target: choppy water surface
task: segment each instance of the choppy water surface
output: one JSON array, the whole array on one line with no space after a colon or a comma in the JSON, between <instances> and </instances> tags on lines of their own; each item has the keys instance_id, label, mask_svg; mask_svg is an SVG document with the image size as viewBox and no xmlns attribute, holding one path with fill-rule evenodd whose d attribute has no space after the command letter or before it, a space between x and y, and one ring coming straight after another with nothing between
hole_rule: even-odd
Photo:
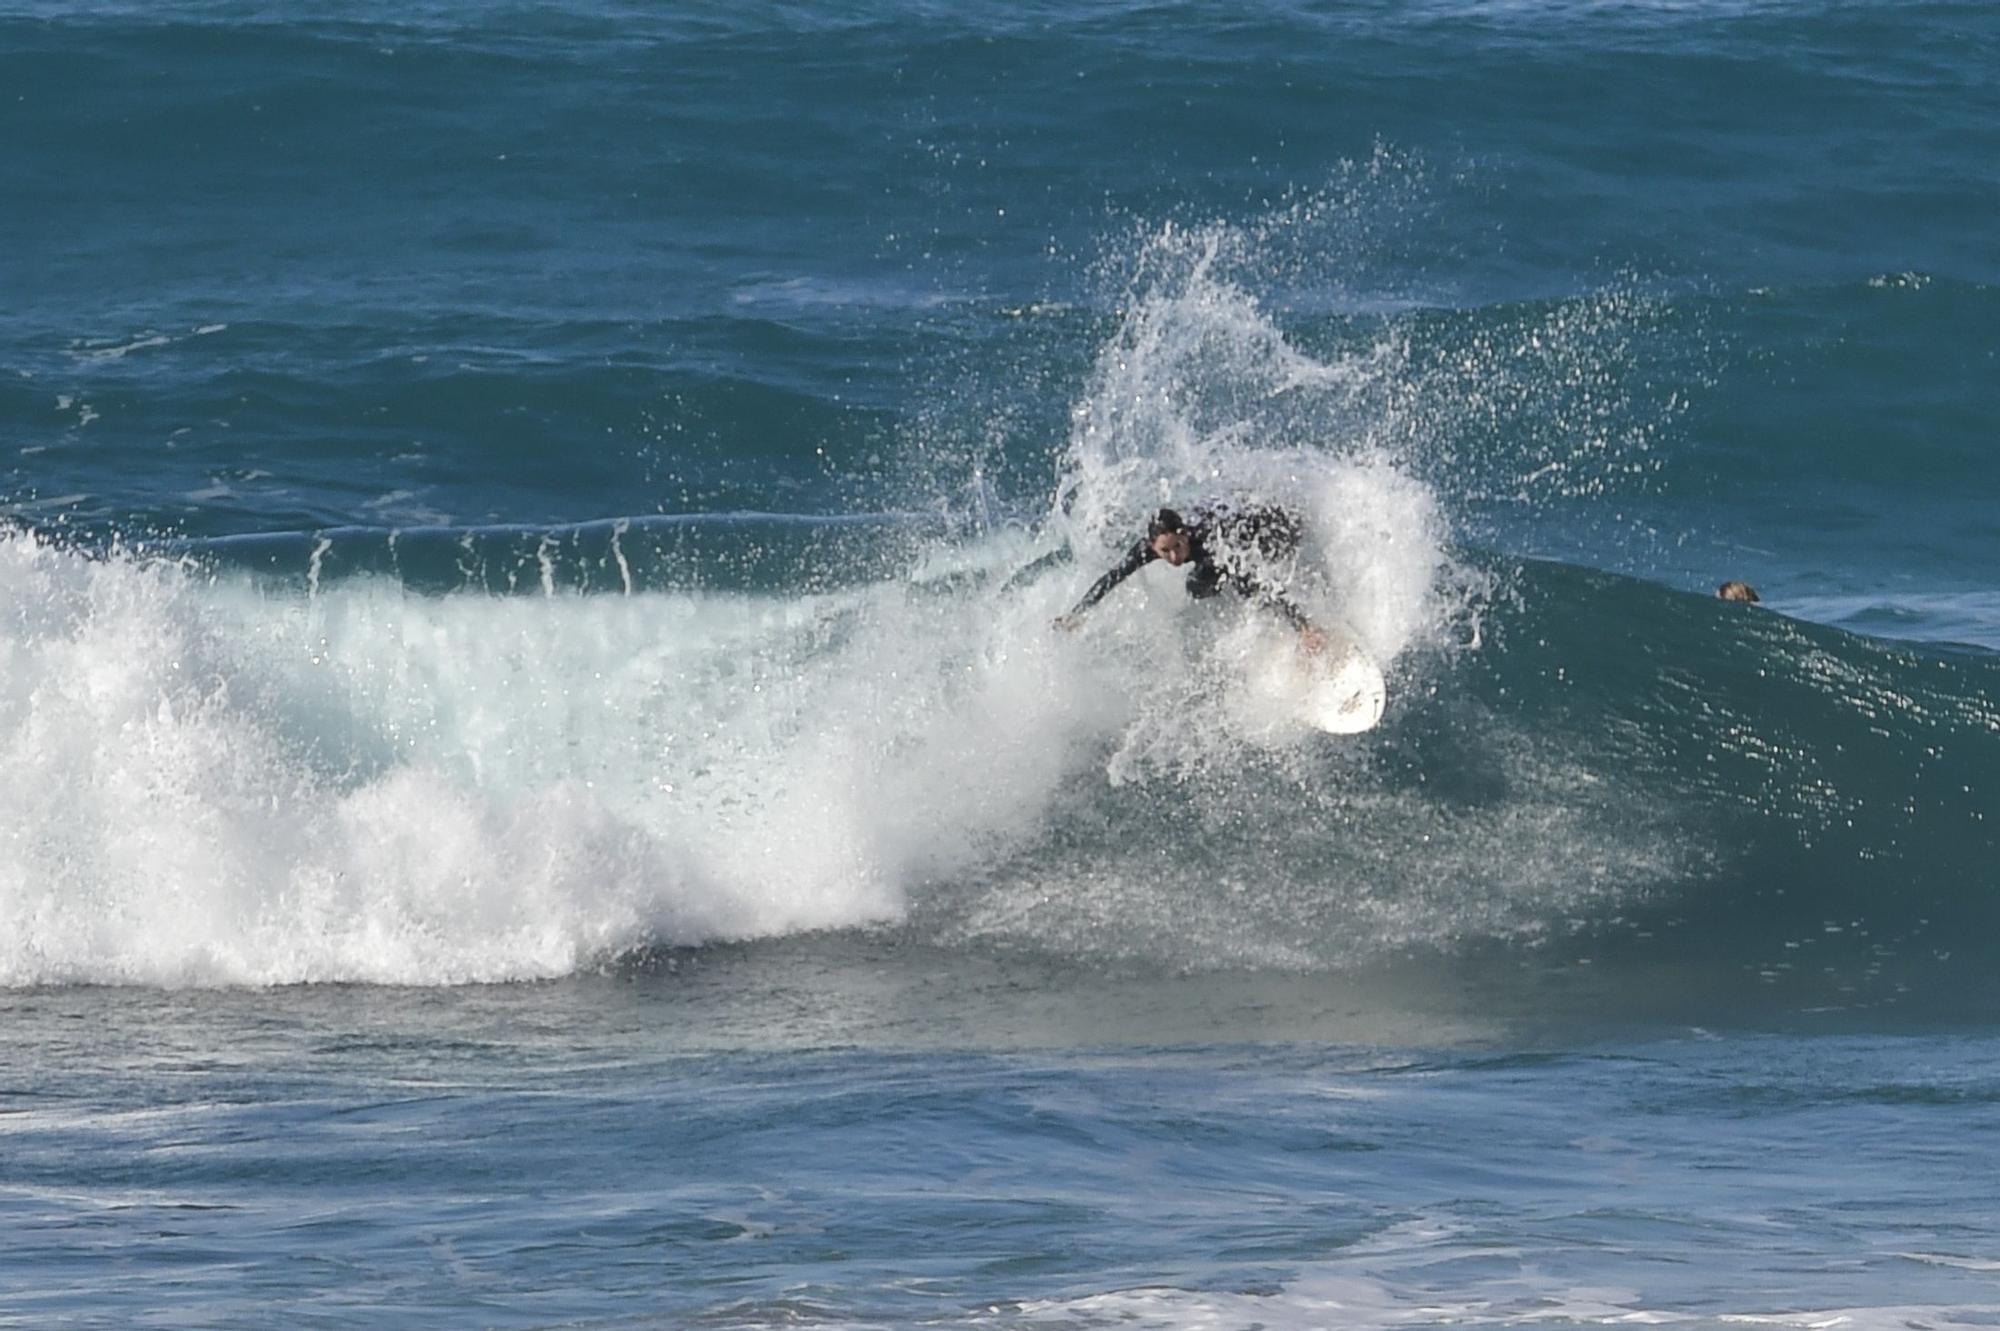
<instances>
[{"instance_id":1,"label":"choppy water surface","mask_svg":"<svg viewBox=\"0 0 2000 1331\"><path fill-rule=\"evenodd\" d=\"M1994 1158L2000 475L1990 459L2000 352L2000 25L1983 5L849 5L840 10L250 3L0 4L0 249L13 256L0 313L0 1197L0 1320L14 1325L1323 1326L1612 1323L1978 1326L1998 1318ZM1386 665L1393 703L1377 732L1338 742L1272 723L1238 684L1275 629L1241 604L1190 603L1164 569L1142 573L1068 636L1048 628L1162 502L1281 499L1310 529L1298 594ZM1714 600L1726 577L1757 584L1760 607Z\"/></svg>"}]
</instances>

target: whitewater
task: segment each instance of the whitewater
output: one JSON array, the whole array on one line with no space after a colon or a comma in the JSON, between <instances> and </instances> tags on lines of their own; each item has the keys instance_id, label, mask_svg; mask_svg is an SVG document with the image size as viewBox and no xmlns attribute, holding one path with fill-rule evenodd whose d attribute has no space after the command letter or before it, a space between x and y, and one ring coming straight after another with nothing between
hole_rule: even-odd
<instances>
[{"instance_id":1,"label":"whitewater","mask_svg":"<svg viewBox=\"0 0 2000 1331\"><path fill-rule=\"evenodd\" d=\"M561 543L538 542L535 575L509 594L418 595L392 577L321 580L329 538L297 580L254 577L209 557L80 552L23 532L8 543L9 705L19 824L38 830L8 868L9 982L445 984L558 976L638 950L899 921L917 895L993 872L1046 838L1056 807L1148 773L1231 776L1245 748L1304 749L1302 728L1273 736L1232 713L1231 679L1258 626L1235 614L1230 632L1185 656L1175 616L1123 614L1081 646L1049 632L1073 578L996 592L1036 538L1006 529L928 556L906 576L817 592L676 592L634 588L620 543L630 524L608 537L619 594L573 594L553 580ZM1267 367L1283 340L1240 291L1214 286L1199 263L1176 291L1118 341L1093 398L1112 419L1081 421L1062 506L1040 527L1097 555L1140 516L1135 504L1215 477L1309 499L1322 589L1374 657L1391 664L1422 634L1441 639L1442 522L1433 497L1384 458L1239 443L1246 421L1215 431L1195 419L1209 390L1188 376L1189 360L1231 347L1242 361L1213 371L1228 390L1310 397L1315 377L1344 400L1360 372L1299 357ZM1174 421L1120 411L1152 395L1137 374L1190 395ZM1133 677L1163 676L1162 688L1131 692ZM1276 390L1245 379L1252 372L1286 376Z\"/></svg>"},{"instance_id":2,"label":"whitewater","mask_svg":"<svg viewBox=\"0 0 2000 1331\"><path fill-rule=\"evenodd\" d=\"M1996 1320L2000 1100L2000 601L1995 601L2000 39L1991 8L1962 0L1586 5L849 4L843 8L254 1L0 1L0 1322L0 1327L960 1328L1979 1327ZM1281 503L1302 519L1299 557L1260 570L1384 668L1390 704L1374 731L1334 738L1260 705L1244 678L1291 630L1240 597L1197 600L1155 563L1062 632L1055 625L1163 506Z\"/></svg>"},{"instance_id":3,"label":"whitewater","mask_svg":"<svg viewBox=\"0 0 2000 1331\"><path fill-rule=\"evenodd\" d=\"M1394 338L1319 358L1294 345L1235 274L1265 256L1258 231L1165 227L1126 273L1130 300L1077 404L1048 510L933 529L889 521L864 546L821 547L809 521L762 586L672 587L657 545L682 527L630 518L586 532L469 531L450 545L452 591L428 592L403 570L399 531L331 531L289 550L275 539L90 550L22 531L4 549L10 827L0 974L10 983L263 984L338 981L422 985L555 978L659 950L845 928L900 928L924 940L1044 948L1075 961L1134 956L1181 967L1339 968L1401 949L1571 935L1675 893L1686 903L1739 881L1743 861L1784 853L1804 878L1853 878L1847 859L1895 863L1903 896L1943 892L1942 917L1981 909L1949 898L1992 848L1983 795L1964 780L1990 761L1996 724L1986 659L1915 656L1465 550L1413 444L1440 414L1437 378L1419 406L1401 388L1411 353ZM1397 705L1385 733L1342 745L1254 713L1241 685L1245 661L1274 631L1252 608L1193 606L1155 569L1071 640L1048 625L1159 506L1222 485L1224 495L1299 503L1310 531L1298 594L1390 671ZM1731 837L1688 835L1730 803L1755 809L1764 827ZM1928 914L1856 906L1905 942L1936 926ZM1588 438L1523 483L1602 460ZM1551 317L1550 342L1616 315ZM1207 919L1218 887L1240 897L1228 918ZM708 525L722 540L755 538L723 514Z\"/></svg>"}]
</instances>

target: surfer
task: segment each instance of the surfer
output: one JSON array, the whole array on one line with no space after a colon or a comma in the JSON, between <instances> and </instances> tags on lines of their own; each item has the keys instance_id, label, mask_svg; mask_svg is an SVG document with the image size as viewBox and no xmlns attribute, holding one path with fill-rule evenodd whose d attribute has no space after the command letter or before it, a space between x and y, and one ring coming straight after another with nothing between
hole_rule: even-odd
<instances>
[{"instance_id":1,"label":"surfer","mask_svg":"<svg viewBox=\"0 0 2000 1331\"><path fill-rule=\"evenodd\" d=\"M1325 637L1281 587L1269 580L1266 571L1272 563L1294 557L1303 535L1303 525L1297 514L1276 505L1255 505L1236 508L1215 504L1193 508L1186 517L1171 508L1161 508L1150 521L1146 534L1120 562L1096 581L1071 610L1054 621L1056 627L1070 631L1079 625L1081 616L1121 582L1155 559L1175 567L1190 566L1184 587L1192 598L1205 599L1216 596L1224 586L1277 612L1299 631L1303 645L1315 653L1325 645Z\"/></svg>"}]
</instances>

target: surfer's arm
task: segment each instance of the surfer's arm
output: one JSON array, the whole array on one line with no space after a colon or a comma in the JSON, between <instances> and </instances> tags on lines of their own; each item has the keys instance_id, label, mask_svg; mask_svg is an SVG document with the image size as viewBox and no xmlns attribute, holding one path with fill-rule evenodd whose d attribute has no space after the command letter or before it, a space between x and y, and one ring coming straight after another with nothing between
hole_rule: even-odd
<instances>
[{"instance_id":1,"label":"surfer's arm","mask_svg":"<svg viewBox=\"0 0 2000 1331\"><path fill-rule=\"evenodd\" d=\"M1110 569L1093 584L1071 610L1055 622L1060 627L1073 627L1081 615L1104 597L1110 590L1157 557L1145 540L1140 540L1119 564Z\"/></svg>"},{"instance_id":2,"label":"surfer's arm","mask_svg":"<svg viewBox=\"0 0 2000 1331\"><path fill-rule=\"evenodd\" d=\"M1315 646L1323 640L1323 634L1312 623L1302 610L1282 589L1253 576L1246 576L1243 580L1256 600L1274 610L1303 635L1307 636L1309 646Z\"/></svg>"},{"instance_id":3,"label":"surfer's arm","mask_svg":"<svg viewBox=\"0 0 2000 1331\"><path fill-rule=\"evenodd\" d=\"M1280 590L1265 588L1261 594L1260 599L1282 616L1298 631L1302 648L1307 654L1318 654L1325 649L1327 641L1325 632L1312 622L1294 602Z\"/></svg>"},{"instance_id":4,"label":"surfer's arm","mask_svg":"<svg viewBox=\"0 0 2000 1331\"><path fill-rule=\"evenodd\" d=\"M1059 563L1067 562L1073 557L1070 548L1065 544L1049 550L1012 574L1000 588L1001 594L1010 594L1033 582L1049 569Z\"/></svg>"}]
</instances>

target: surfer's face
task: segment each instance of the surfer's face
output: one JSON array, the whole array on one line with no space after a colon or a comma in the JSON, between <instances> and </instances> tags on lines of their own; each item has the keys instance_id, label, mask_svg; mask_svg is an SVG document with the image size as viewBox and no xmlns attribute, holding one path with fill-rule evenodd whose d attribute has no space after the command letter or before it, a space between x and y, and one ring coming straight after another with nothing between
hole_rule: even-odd
<instances>
[{"instance_id":1,"label":"surfer's face","mask_svg":"<svg viewBox=\"0 0 2000 1331\"><path fill-rule=\"evenodd\" d=\"M1191 540L1185 531L1161 533L1151 538L1151 547L1155 555L1172 566L1178 567L1186 562L1191 554Z\"/></svg>"}]
</instances>

